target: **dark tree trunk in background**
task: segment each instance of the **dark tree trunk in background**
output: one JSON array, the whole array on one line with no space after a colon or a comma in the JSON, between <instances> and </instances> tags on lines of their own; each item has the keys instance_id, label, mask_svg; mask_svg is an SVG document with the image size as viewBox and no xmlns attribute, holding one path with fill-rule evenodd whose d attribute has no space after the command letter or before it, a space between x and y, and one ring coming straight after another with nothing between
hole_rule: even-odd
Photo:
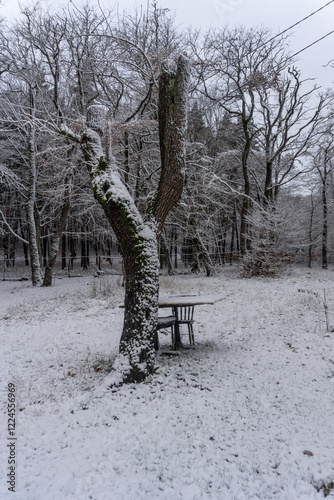
<instances>
[{"instance_id":1,"label":"dark tree trunk in background","mask_svg":"<svg viewBox=\"0 0 334 500\"><path fill-rule=\"evenodd\" d=\"M66 248L67 238L65 234L63 234L61 240L61 246L62 260L61 258L62 266L62 270L66 269L67 265L66 250Z\"/></svg>"},{"instance_id":2,"label":"dark tree trunk in background","mask_svg":"<svg viewBox=\"0 0 334 500\"><path fill-rule=\"evenodd\" d=\"M57 225L54 231L51 241L49 256L46 266L42 286L52 286L53 270L55 264L58 252L59 246L66 223L70 205L69 197L68 192L68 188L66 188L65 191L64 199Z\"/></svg>"},{"instance_id":3,"label":"dark tree trunk in background","mask_svg":"<svg viewBox=\"0 0 334 500\"><path fill-rule=\"evenodd\" d=\"M326 182L327 180L325 175L325 179L323 185L322 191L323 213L323 217L322 240L322 268L327 270L328 266L327 250L328 244L328 205L327 201Z\"/></svg>"}]
</instances>

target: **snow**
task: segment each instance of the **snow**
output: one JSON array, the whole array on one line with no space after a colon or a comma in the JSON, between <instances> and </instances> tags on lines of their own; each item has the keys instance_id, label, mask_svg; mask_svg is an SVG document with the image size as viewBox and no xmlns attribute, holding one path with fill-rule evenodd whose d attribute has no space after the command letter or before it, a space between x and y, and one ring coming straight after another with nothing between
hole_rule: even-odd
<instances>
[{"instance_id":1,"label":"snow","mask_svg":"<svg viewBox=\"0 0 334 500\"><path fill-rule=\"evenodd\" d=\"M104 154L100 138L99 133L92 129L88 128L87 128L85 132L86 136L89 141L89 145L92 149L92 158L91 167L94 173L100 166L99 161L102 157L103 159Z\"/></svg>"},{"instance_id":2,"label":"snow","mask_svg":"<svg viewBox=\"0 0 334 500\"><path fill-rule=\"evenodd\" d=\"M53 288L35 288L29 282L1 281L0 286L0 342L2 353L0 364L1 395L0 498L20 500L89 500L168 500L222 499L227 500L273 499L286 500L312 500L324 498L322 487L334 481L334 413L333 398L334 372L333 333L327 332L323 298L325 289L330 323L334 305L333 270L291 268L278 279L242 279L237 268L233 266L210 278L182 275L173 277L161 276L161 295L224 295L225 299L212 305L200 305L195 308L195 346L181 351L177 356L159 356L157 373L139 385L132 384L108 390L108 373L117 353L122 324L123 309L119 307L124 293L120 276L89 277L56 279ZM18 469L16 494L7 491L7 413L6 389L9 382L14 382L18 392L17 415L17 447ZM171 337L160 334L160 343L168 349Z\"/></svg>"},{"instance_id":3,"label":"snow","mask_svg":"<svg viewBox=\"0 0 334 500\"><path fill-rule=\"evenodd\" d=\"M162 71L165 73L172 75L172 76L176 74L177 68L177 64L171 59L167 59L162 62Z\"/></svg>"},{"instance_id":4,"label":"snow","mask_svg":"<svg viewBox=\"0 0 334 500\"><path fill-rule=\"evenodd\" d=\"M87 114L87 118L88 126L93 129L97 130L101 133L103 133L105 129L106 125L106 117L108 112L108 108L106 106L102 105L91 105L88 107Z\"/></svg>"},{"instance_id":5,"label":"snow","mask_svg":"<svg viewBox=\"0 0 334 500\"><path fill-rule=\"evenodd\" d=\"M162 307L177 305L185 306L186 305L213 304L219 301L224 299L224 295L191 295L189 296L182 296L160 297L159 300L159 306Z\"/></svg>"}]
</instances>

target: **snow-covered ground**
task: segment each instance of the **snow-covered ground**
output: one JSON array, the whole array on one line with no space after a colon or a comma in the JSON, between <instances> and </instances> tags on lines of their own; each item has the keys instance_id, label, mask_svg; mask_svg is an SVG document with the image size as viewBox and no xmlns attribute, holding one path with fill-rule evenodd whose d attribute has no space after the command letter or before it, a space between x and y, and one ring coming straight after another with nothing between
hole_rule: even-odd
<instances>
[{"instance_id":1,"label":"snow-covered ground","mask_svg":"<svg viewBox=\"0 0 334 500\"><path fill-rule=\"evenodd\" d=\"M1 389L0 498L20 500L168 500L194 500L198 499L245 500L257 499L308 500L334 497L334 434L334 333L329 331L334 323L334 272L293 267L278 279L242 279L236 268L227 268L212 278L194 276L161 277L161 295L178 294L223 294L226 299L214 305L198 306L195 311L195 347L183 350L178 356L159 356L157 373L142 383L105 391L103 382L117 353L123 311L120 307L123 293L119 276L90 277L57 279L51 289L33 288L29 282L0 281L0 371ZM7 490L6 475L8 471L7 386L14 382L17 392L17 430L16 453L18 462L16 494ZM328 329L323 301L325 289L328 308ZM160 335L161 342L167 347L171 338Z\"/></svg>"}]
</instances>

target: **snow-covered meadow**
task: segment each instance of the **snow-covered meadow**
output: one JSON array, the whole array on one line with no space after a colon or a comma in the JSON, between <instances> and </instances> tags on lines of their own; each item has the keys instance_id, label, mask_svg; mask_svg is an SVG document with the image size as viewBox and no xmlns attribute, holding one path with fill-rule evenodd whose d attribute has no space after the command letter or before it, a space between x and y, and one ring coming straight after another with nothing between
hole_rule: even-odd
<instances>
[{"instance_id":1,"label":"snow-covered meadow","mask_svg":"<svg viewBox=\"0 0 334 500\"><path fill-rule=\"evenodd\" d=\"M334 320L334 271L293 267L287 270L282 277L274 279L243 279L236 267L227 268L212 278L184 275L161 278L161 295L178 294L223 294L226 299L213 305L199 306L195 309L195 347L182 350L178 356L159 356L157 373L141 384L107 390L103 382L117 353L123 311L120 307L123 294L120 276L86 277L56 279L53 288L33 288L29 282L5 281L0 282L0 370L1 390L0 498L20 500L194 500L198 499L245 500L258 499L309 500L334 497L334 336L331 331ZM17 434L16 449L18 464L16 493L8 492L6 480L8 455L7 438L7 383L15 383L17 391ZM170 342L169 336L160 335L162 346L167 348ZM327 324L324 303L324 290L328 307Z\"/></svg>"}]
</instances>

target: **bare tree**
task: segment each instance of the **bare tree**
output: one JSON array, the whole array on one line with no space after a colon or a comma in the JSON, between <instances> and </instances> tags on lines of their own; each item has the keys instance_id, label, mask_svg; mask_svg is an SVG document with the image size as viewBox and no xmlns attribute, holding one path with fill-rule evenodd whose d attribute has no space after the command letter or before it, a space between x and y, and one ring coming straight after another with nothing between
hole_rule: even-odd
<instances>
[{"instance_id":1,"label":"bare tree","mask_svg":"<svg viewBox=\"0 0 334 500\"><path fill-rule=\"evenodd\" d=\"M328 250L329 216L329 206L328 193L332 174L334 171L334 142L333 127L330 123L331 119L328 117L329 124L318 138L317 145L312 154L312 158L314 170L316 173L320 186L322 210L322 269L328 269Z\"/></svg>"},{"instance_id":2,"label":"bare tree","mask_svg":"<svg viewBox=\"0 0 334 500\"><path fill-rule=\"evenodd\" d=\"M279 73L286 65L285 44L283 38L269 39L269 30L247 30L241 27L237 27L232 30L225 28L221 30L211 30L205 35L203 43L197 50L197 40L192 41L198 62L198 79L200 88L211 101L215 105L221 108L237 120L242 131L242 139L240 153L241 166L244 184L244 195L242 201L240 237L241 254L244 254L249 246L248 233L248 217L251 206L252 183L249 165L251 155L256 143L260 127L256 120L256 88L265 80L267 85L273 85Z\"/></svg>"},{"instance_id":3,"label":"bare tree","mask_svg":"<svg viewBox=\"0 0 334 500\"><path fill-rule=\"evenodd\" d=\"M305 89L307 82L303 81L298 70L291 66L286 37L274 36L266 29L251 30L239 27L233 29L211 30L205 35L202 44L198 43L198 33L192 39L192 46L196 55L198 83L197 89L209 99L212 107L221 109L232 117L240 133L238 144L241 171L243 180L241 213L240 218L240 247L242 256L251 250L251 234L252 206L255 201L263 205L260 213L264 216L264 212L274 210L280 188L308 169L309 165L305 159L308 149L313 145L320 125L324 119L323 112L330 96L316 96L317 88ZM278 215L268 213L264 219L268 222Z\"/></svg>"},{"instance_id":4,"label":"bare tree","mask_svg":"<svg viewBox=\"0 0 334 500\"><path fill-rule=\"evenodd\" d=\"M286 73L278 74L274 83L269 83L264 79L256 85L257 103L257 120L259 124L259 133L257 137L257 147L254 153L263 171L262 176L263 180L257 180L260 191L259 196L264 204L269 203L273 204L277 198L280 188L290 182L309 168L308 162L305 161L307 153L312 147L318 136L318 130L325 118L324 111L330 99L330 95L315 95L318 89L314 86L308 90L304 90L304 86L309 82L302 81L300 71L293 67L287 69Z\"/></svg>"},{"instance_id":5,"label":"bare tree","mask_svg":"<svg viewBox=\"0 0 334 500\"><path fill-rule=\"evenodd\" d=\"M50 135L46 128L41 126L41 117L52 116L52 122L61 120L60 80L61 48L64 35L65 25L58 16L43 15L37 8L23 10L23 21L1 35L2 50L6 55L9 63L2 75L1 122L5 133L12 146L11 154L18 158L16 163L22 163L21 174L25 181L24 202L27 214L28 240L31 259L32 277L33 286L40 284L42 279L41 262L41 215L47 213L47 208L55 198L59 198L59 187L61 193L65 193L64 209L59 212L61 220L55 222L55 229L52 240L52 250L43 283L46 287L52 283L52 271L61 234L59 230L64 228L69 204L68 189L64 183L69 176L67 172L63 175L53 176L52 165L59 161L59 171L67 168L74 147L60 143L58 136ZM49 197L41 197L42 185ZM54 183L56 178L60 184ZM54 213L58 213L57 208Z\"/></svg>"},{"instance_id":6,"label":"bare tree","mask_svg":"<svg viewBox=\"0 0 334 500\"><path fill-rule=\"evenodd\" d=\"M148 199L145 217L142 216L128 190L121 179L117 164L109 149L104 149L106 124L106 110L104 106L96 105L88 107L87 128L80 138L68 131L67 126L62 130L65 135L80 144L91 179L95 196L102 207L115 233L123 254L125 274L125 303L124 322L120 345L119 371L123 382L139 381L154 370L155 362L154 338L156 334L159 282L159 265L157 241L168 213L181 197L185 170L185 140L187 117L188 84L190 75L188 58L180 55L177 66L171 59L163 62L159 82L159 129L161 156L161 171L159 184L154 196Z\"/></svg>"},{"instance_id":7,"label":"bare tree","mask_svg":"<svg viewBox=\"0 0 334 500\"><path fill-rule=\"evenodd\" d=\"M27 187L25 204L27 217L29 248L30 252L33 286L41 283L41 273L39 247L40 232L36 193L37 185L37 106L43 80L43 76L36 63L35 56L29 43L21 39L19 32L13 31L12 38L10 45L3 34L2 39L2 49L7 55L8 60L10 60L10 69L2 75L3 83L8 89L2 100L2 130L8 132L8 137L12 136L12 143L20 162L24 165L27 173ZM13 88L13 80L16 80L16 89ZM15 95L15 99L11 98Z\"/></svg>"}]
</instances>

